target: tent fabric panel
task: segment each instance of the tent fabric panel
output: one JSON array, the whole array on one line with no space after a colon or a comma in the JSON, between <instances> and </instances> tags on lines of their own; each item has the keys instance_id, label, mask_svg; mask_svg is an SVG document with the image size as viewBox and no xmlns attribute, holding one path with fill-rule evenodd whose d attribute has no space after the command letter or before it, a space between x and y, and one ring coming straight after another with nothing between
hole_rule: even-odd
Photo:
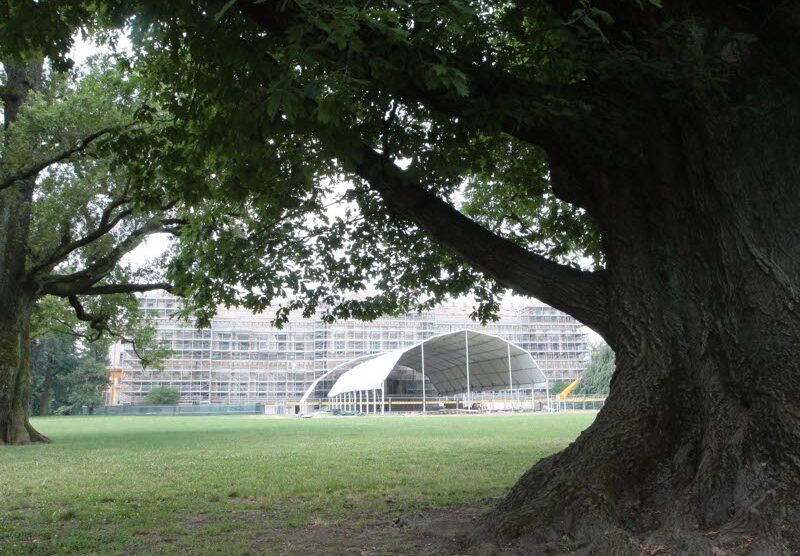
<instances>
[{"instance_id":1,"label":"tent fabric panel","mask_svg":"<svg viewBox=\"0 0 800 556\"><path fill-rule=\"evenodd\" d=\"M333 375L345 373L360 363L367 360L373 359L381 355L380 353L374 353L352 359L338 365L327 371L315 380L312 383L301 398L299 403L304 403L310 397L311 397L320 382L325 379L329 378Z\"/></svg>"},{"instance_id":2,"label":"tent fabric panel","mask_svg":"<svg viewBox=\"0 0 800 556\"><path fill-rule=\"evenodd\" d=\"M509 354L512 385L527 386L546 383L546 378L530 353L500 337L475 331L461 330L429 338L411 347L384 353L352 367L339 378L329 393L330 397L346 392L381 388L384 381L395 368L400 367L422 370L422 349L425 355L425 376L441 396L467 391L466 363L467 337L469 341L470 390L505 389L509 387Z\"/></svg>"},{"instance_id":3,"label":"tent fabric panel","mask_svg":"<svg viewBox=\"0 0 800 556\"><path fill-rule=\"evenodd\" d=\"M360 363L342 375L328 394L329 398L340 393L353 391L378 389L382 388L383 382L395 367L403 351L397 350L381 354L376 357Z\"/></svg>"}]
</instances>

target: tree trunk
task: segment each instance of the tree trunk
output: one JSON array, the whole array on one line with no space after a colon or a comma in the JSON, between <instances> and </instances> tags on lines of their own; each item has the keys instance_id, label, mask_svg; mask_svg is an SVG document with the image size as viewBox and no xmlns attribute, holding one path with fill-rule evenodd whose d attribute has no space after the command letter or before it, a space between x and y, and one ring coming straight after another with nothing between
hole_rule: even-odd
<instances>
[{"instance_id":1,"label":"tree trunk","mask_svg":"<svg viewBox=\"0 0 800 556\"><path fill-rule=\"evenodd\" d=\"M609 398L594 423L567 449L542 461L527 472L473 536L472 542L511 542L531 553L544 553L555 545L597 553L655 553L660 545L678 554L710 554L713 548L734 547L761 554L787 554L800 548L800 312L800 97L771 83L755 82L740 93L745 105L729 109L663 107L652 115L649 139L641 145L648 163L636 170L607 167L593 189L608 188L593 211L601 228L607 260L613 331L608 340L617 353L617 365Z\"/></svg>"},{"instance_id":2,"label":"tree trunk","mask_svg":"<svg viewBox=\"0 0 800 556\"><path fill-rule=\"evenodd\" d=\"M0 443L13 444L26 444L49 440L32 428L29 421L29 404L31 392L30 337L30 319L33 303L29 298L22 296L17 300L2 304L7 309L0 318L0 433Z\"/></svg>"},{"instance_id":3,"label":"tree trunk","mask_svg":"<svg viewBox=\"0 0 800 556\"><path fill-rule=\"evenodd\" d=\"M15 444L25 444L35 441L47 441L45 437L33 429L29 422L29 405L31 389L30 344L30 319L35 298L31 286L24 284L35 177L31 177L0 192L0 443ZM22 66L6 60L4 65L7 76L6 87L10 93L5 96L4 123L7 129L17 118L28 93L38 85L42 71L41 59Z\"/></svg>"},{"instance_id":4,"label":"tree trunk","mask_svg":"<svg viewBox=\"0 0 800 556\"><path fill-rule=\"evenodd\" d=\"M39 407L38 408L38 414L41 416L46 416L49 412L49 405L51 397L51 388L50 377L49 375L43 380L41 391L38 398Z\"/></svg>"}]
</instances>

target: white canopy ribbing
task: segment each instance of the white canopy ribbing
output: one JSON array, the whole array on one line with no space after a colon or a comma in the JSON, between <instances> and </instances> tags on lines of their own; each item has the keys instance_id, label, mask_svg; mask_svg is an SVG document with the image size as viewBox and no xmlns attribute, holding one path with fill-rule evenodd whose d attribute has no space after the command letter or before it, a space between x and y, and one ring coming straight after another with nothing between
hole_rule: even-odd
<instances>
[{"instance_id":1,"label":"white canopy ribbing","mask_svg":"<svg viewBox=\"0 0 800 556\"><path fill-rule=\"evenodd\" d=\"M460 330L429 338L413 346L381 354L359 363L341 375L328 394L330 398L348 392L382 389L386 379L393 370L402 367L421 370L424 351L424 369L426 376L439 395L450 395L470 391L504 390L512 387L527 387L545 385L546 378L530 353L498 336L470 330Z\"/></svg>"},{"instance_id":2,"label":"white canopy ribbing","mask_svg":"<svg viewBox=\"0 0 800 556\"><path fill-rule=\"evenodd\" d=\"M325 379L330 377L331 380L334 374L335 375L343 373L353 368L361 362L380 356L380 353L377 353L355 358L347 361L326 372L314 381L306 391L302 397L299 403L303 404L312 394L319 383Z\"/></svg>"}]
</instances>

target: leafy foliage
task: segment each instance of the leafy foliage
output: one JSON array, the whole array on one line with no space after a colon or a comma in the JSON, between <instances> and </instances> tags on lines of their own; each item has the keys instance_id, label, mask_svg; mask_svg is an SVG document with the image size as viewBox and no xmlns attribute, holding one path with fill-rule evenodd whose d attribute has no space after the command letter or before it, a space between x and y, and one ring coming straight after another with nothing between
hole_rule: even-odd
<instances>
[{"instance_id":1,"label":"leafy foliage","mask_svg":"<svg viewBox=\"0 0 800 556\"><path fill-rule=\"evenodd\" d=\"M49 333L34 340L32 348L32 360L31 367L33 382L32 408L36 413L45 414L55 411L59 413L79 412L84 405L91 411L103 402L102 393L108 383L108 372L105 354L87 346L79 346L74 336L56 333Z\"/></svg>"},{"instance_id":2,"label":"leafy foliage","mask_svg":"<svg viewBox=\"0 0 800 556\"><path fill-rule=\"evenodd\" d=\"M174 231L176 203L165 198L159 180L141 181L113 155L125 143L125 132L134 122L134 113L141 104L134 81L113 57L96 58L87 68L76 69L68 73L45 72L41 85L29 92L18 116L3 128L0 152L0 177L5 188L14 188L22 176L36 177L27 242L26 280L33 282L40 293L69 299L78 321L54 301L45 302L48 308L39 314L38 321L44 325L43 314L51 315L62 327L75 328L82 321L86 335L100 335L104 330L119 329L122 320L132 322L136 304L130 295L143 283L163 281L164 263L158 259L134 268L122 259L153 233ZM82 302L79 297L112 294L104 300L88 298Z\"/></svg>"},{"instance_id":3,"label":"leafy foliage","mask_svg":"<svg viewBox=\"0 0 800 556\"><path fill-rule=\"evenodd\" d=\"M102 391L108 386L108 371L105 363L90 356L85 356L80 359L75 371L67 375L68 400L74 411L78 408L87 407L90 413L103 403Z\"/></svg>"},{"instance_id":4,"label":"leafy foliage","mask_svg":"<svg viewBox=\"0 0 800 556\"><path fill-rule=\"evenodd\" d=\"M577 149L597 159L635 157L639 154L620 150L625 126L608 126L602 94L593 94L611 80L634 93L645 78L654 83L657 98L712 93L725 71L709 44L723 44L731 34L700 28L696 18L667 19L648 34L629 25L635 16L662 9L660 2L637 0L611 12L583 0L564 14L545 3L486 2L478 0L352 2L297 0L279 3L206 1L181 3L110 1L49 9L39 21L29 21L19 8L10 10L17 25L5 27L1 36L14 52L36 43L50 45L47 53L59 57L76 28L93 31L127 25L135 52L123 63L140 93L135 125L115 142L115 152L142 189L141 207L153 211L166 196L179 199L187 220L169 266L168 278L204 324L219 304L242 304L258 312L280 301L279 322L292 310L325 312L326 318L374 316L433 305L447 296L471 294L478 302L474 316L489 319L505 287L437 243L429 234L388 208L374 186L354 174L365 144L404 168L407 179L451 203L488 230L529 250L576 267L604 265L597 228L578 200L553 191L553 154ZM535 144L549 146L548 156Z\"/></svg>"},{"instance_id":5,"label":"leafy foliage","mask_svg":"<svg viewBox=\"0 0 800 556\"><path fill-rule=\"evenodd\" d=\"M68 396L64 390L65 377L74 371L78 365L78 358L76 353L74 337L62 334L48 334L34 340L32 347L32 360L31 364L33 393L31 404L33 411L38 414L48 414L55 407L68 404Z\"/></svg>"},{"instance_id":6,"label":"leafy foliage","mask_svg":"<svg viewBox=\"0 0 800 556\"><path fill-rule=\"evenodd\" d=\"M184 229L169 276L204 322L212 315L215 302L241 303L257 311L281 301L280 322L290 310L325 311L327 318L366 317L431 306L448 296L470 294L478 300L475 317L490 319L504 288L444 249L413 224L390 213L376 193L354 175L346 160L356 158L360 140L378 145L425 187L458 205L479 222L525 246L575 264L587 256L600 263L596 232L586 216L552 196L540 197L549 187L542 152L510 139L464 125L396 95L410 81L424 92L459 98L470 94L470 77L451 54L457 50L470 60L485 58L508 61L517 57L497 33L497 20L508 16L508 7L487 14L477 5L453 1L440 4L382 3L363 7L337 2L292 2L291 10L302 14L279 33L265 32L233 4L226 9L170 8L171 26L161 26L158 7L133 22L138 54L133 65L146 77L153 104L174 115L176 121L158 134L169 138L169 147L157 138L141 138L141 152L174 171L170 178L192 198L192 220ZM522 119L539 112L564 111L564 103L525 105L512 89L507 100ZM469 115L493 131L494 106L483 104ZM513 207L517 223L499 209L515 190L520 193ZM235 197L241 204L233 214L220 214L219 203ZM537 52L533 71L557 77Z\"/></svg>"},{"instance_id":7,"label":"leafy foliage","mask_svg":"<svg viewBox=\"0 0 800 556\"><path fill-rule=\"evenodd\" d=\"M602 343L593 347L591 355L590 363L581 376L581 379L575 391L575 395L607 395L609 391L611 381L615 368L615 355L609 344Z\"/></svg>"},{"instance_id":8,"label":"leafy foliage","mask_svg":"<svg viewBox=\"0 0 800 556\"><path fill-rule=\"evenodd\" d=\"M147 402L152 405L173 405L177 404L180 398L180 393L177 389L167 386L159 386L151 389L148 393L146 397Z\"/></svg>"}]
</instances>

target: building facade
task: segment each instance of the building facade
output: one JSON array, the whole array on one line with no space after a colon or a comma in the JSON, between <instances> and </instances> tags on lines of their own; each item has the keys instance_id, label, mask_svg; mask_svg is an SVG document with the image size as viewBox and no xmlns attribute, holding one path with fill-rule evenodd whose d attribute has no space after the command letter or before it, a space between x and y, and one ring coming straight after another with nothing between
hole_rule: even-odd
<instances>
[{"instance_id":1,"label":"building facade","mask_svg":"<svg viewBox=\"0 0 800 556\"><path fill-rule=\"evenodd\" d=\"M317 318L292 320L280 330L270 324L272 312L256 315L241 309L220 309L209 328L199 329L187 322L173 318L180 307L180 299L167 295L141 296L142 307L156 328L159 338L173 352L162 370L143 368L131 347L121 345L112 350L112 366L115 371L115 402L119 404L143 404L150 389L157 386L169 386L179 389L183 403L262 403L268 406L287 405L298 401L316 378L340 364L356 357L410 346L432 336L465 328L495 334L516 344L531 353L550 381L575 379L585 368L589 359L589 342L583 325L570 316L536 301L501 309L499 321L482 326L469 318L470 308L465 304L453 303L429 312L381 318L371 322L344 320L328 324Z\"/></svg>"}]
</instances>

